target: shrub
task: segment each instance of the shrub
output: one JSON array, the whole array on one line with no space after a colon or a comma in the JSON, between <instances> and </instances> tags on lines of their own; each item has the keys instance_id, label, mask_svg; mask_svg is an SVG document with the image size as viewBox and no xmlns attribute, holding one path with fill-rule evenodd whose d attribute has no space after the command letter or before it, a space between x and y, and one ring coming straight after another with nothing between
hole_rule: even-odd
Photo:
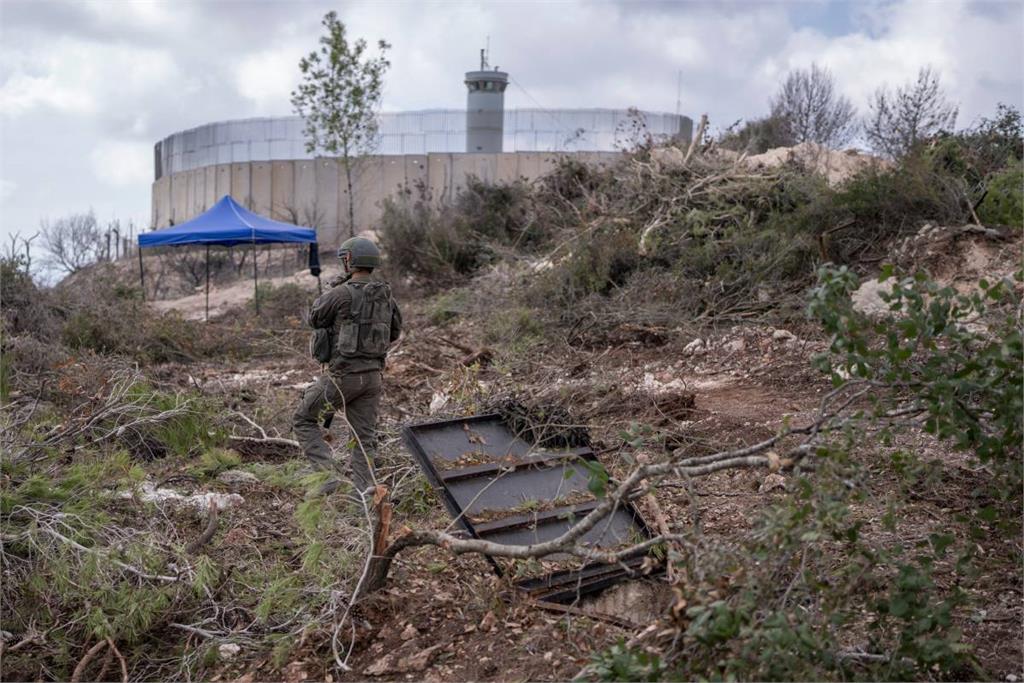
<instances>
[{"instance_id":1,"label":"shrub","mask_svg":"<svg viewBox=\"0 0 1024 683\"><path fill-rule=\"evenodd\" d=\"M431 302L428 308L428 318L431 324L438 325L443 325L464 314L469 303L469 294L463 290L452 290L436 296Z\"/></svg>"},{"instance_id":2,"label":"shrub","mask_svg":"<svg viewBox=\"0 0 1024 683\"><path fill-rule=\"evenodd\" d=\"M271 284L259 284L257 290L260 307L260 324L283 324L289 327L298 327L302 325L311 304L315 296L296 283L286 283L277 287ZM251 300L246 304L250 314L255 312L255 302Z\"/></svg>"},{"instance_id":3,"label":"shrub","mask_svg":"<svg viewBox=\"0 0 1024 683\"><path fill-rule=\"evenodd\" d=\"M819 236L824 259L843 264L850 264L867 255L885 252L889 240L915 233L925 221L944 225L959 225L967 220L969 212L961 179L944 169L926 154L909 154L892 168L868 168L856 174L835 190L825 191L795 211L792 220L803 229Z\"/></svg>"},{"instance_id":4,"label":"shrub","mask_svg":"<svg viewBox=\"0 0 1024 683\"><path fill-rule=\"evenodd\" d=\"M987 186L987 192L977 210L978 216L983 223L1015 226L1019 228L1024 227L1024 164L1018 160L1010 164L1002 171L993 176Z\"/></svg>"},{"instance_id":5,"label":"shrub","mask_svg":"<svg viewBox=\"0 0 1024 683\"><path fill-rule=\"evenodd\" d=\"M408 192L396 199L391 198L385 199L380 225L381 245L392 268L402 273L421 277L436 283L450 282L473 272L488 259L476 244L457 232L454 225L443 220L438 210L434 208L423 195L416 199Z\"/></svg>"},{"instance_id":6,"label":"shrub","mask_svg":"<svg viewBox=\"0 0 1024 683\"><path fill-rule=\"evenodd\" d=\"M508 308L495 311L488 319L485 327L484 338L487 343L508 345L510 346L528 344L539 339L543 332L543 327L529 308Z\"/></svg>"},{"instance_id":7,"label":"shrub","mask_svg":"<svg viewBox=\"0 0 1024 683\"><path fill-rule=\"evenodd\" d=\"M798 141L790 134L788 122L781 116L772 115L747 121L741 126L739 121L731 126L719 137L718 142L721 147L738 152L745 152L751 155L757 155L774 148L792 146Z\"/></svg>"},{"instance_id":8,"label":"shrub","mask_svg":"<svg viewBox=\"0 0 1024 683\"><path fill-rule=\"evenodd\" d=\"M465 187L447 205L435 206L424 187L408 190L397 199L390 198L385 201L380 226L381 242L390 262L399 270L438 282L449 282L463 279L496 259L499 250L508 249L530 250L543 243L547 235L533 217L531 194L528 185L521 181L509 183L489 184L470 176Z\"/></svg>"},{"instance_id":9,"label":"shrub","mask_svg":"<svg viewBox=\"0 0 1024 683\"><path fill-rule=\"evenodd\" d=\"M1020 360L1024 352L1018 315L1021 305L1020 281L1024 281L1024 270L1017 273L1016 282L980 280L978 289L965 295L920 275L897 277L889 266L880 279L893 281L891 292L885 296L891 313L877 321L854 309L849 295L858 287L858 279L847 269L823 269L809 309L832 338L831 355L819 357L819 365L830 373L837 387L846 377L873 382L882 387L899 387L901 393L873 393L879 414L915 403L926 416L924 430L975 455L984 463L998 470L1007 487L1003 494L1020 494L1024 471L1020 448L1024 438L1024 372ZM903 391L913 393L912 402L899 399Z\"/></svg>"}]
</instances>

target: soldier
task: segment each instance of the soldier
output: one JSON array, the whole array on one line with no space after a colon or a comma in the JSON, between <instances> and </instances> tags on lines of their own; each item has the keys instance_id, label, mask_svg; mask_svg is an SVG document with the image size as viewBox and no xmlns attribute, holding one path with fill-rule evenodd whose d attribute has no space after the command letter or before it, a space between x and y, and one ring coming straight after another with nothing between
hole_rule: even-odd
<instances>
[{"instance_id":1,"label":"soldier","mask_svg":"<svg viewBox=\"0 0 1024 683\"><path fill-rule=\"evenodd\" d=\"M373 241L355 236L343 243L337 252L345 276L313 302L308 322L329 344L329 353L320 358L328 364L327 371L306 390L293 418L293 429L306 455L317 469L331 473L332 477L317 492L326 495L340 487L339 470L321 433L321 421L328 428L335 411L342 411L353 433L354 442L350 450L352 481L355 490L364 492L373 485L372 463L376 445L376 427L385 358L390 345L400 336L402 321L400 312L387 283L371 280L373 269L380 265L380 253Z\"/></svg>"}]
</instances>

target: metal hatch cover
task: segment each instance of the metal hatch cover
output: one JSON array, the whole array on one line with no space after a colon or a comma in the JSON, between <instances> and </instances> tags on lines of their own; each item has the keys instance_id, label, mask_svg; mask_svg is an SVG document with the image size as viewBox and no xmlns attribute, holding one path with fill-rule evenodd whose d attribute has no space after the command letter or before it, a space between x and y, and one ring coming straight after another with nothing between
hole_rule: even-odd
<instances>
[{"instance_id":1,"label":"metal hatch cover","mask_svg":"<svg viewBox=\"0 0 1024 683\"><path fill-rule=\"evenodd\" d=\"M450 514L470 537L512 545L528 545L555 539L599 503L588 490L590 474L586 463L598 460L590 448L540 448L519 437L499 415L490 414L410 425L402 429L404 440L432 485L439 491ZM538 599L567 602L638 574L644 558L636 557L615 564L591 563L579 568L554 570L518 580L515 584ZM580 540L601 549L610 550L650 538L650 531L632 504L625 502ZM498 574L502 573L499 563L488 557Z\"/></svg>"}]
</instances>

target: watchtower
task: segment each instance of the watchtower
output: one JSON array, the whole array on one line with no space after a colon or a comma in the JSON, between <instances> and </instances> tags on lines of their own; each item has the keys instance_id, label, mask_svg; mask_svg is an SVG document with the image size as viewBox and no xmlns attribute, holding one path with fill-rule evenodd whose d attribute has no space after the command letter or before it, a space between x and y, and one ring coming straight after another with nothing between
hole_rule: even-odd
<instances>
[{"instance_id":1,"label":"watchtower","mask_svg":"<svg viewBox=\"0 0 1024 683\"><path fill-rule=\"evenodd\" d=\"M480 70L465 73L465 82L468 89L466 117L467 116L466 153L483 152L490 153L503 151L504 92L508 83L508 74L495 68L491 70L487 61L486 50L480 49Z\"/></svg>"}]
</instances>

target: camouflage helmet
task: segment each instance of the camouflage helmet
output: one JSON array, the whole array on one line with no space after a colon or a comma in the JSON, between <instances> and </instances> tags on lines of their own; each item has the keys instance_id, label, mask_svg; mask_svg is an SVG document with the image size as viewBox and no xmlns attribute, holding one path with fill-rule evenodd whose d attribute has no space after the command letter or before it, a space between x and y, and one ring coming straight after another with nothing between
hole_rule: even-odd
<instances>
[{"instance_id":1,"label":"camouflage helmet","mask_svg":"<svg viewBox=\"0 0 1024 683\"><path fill-rule=\"evenodd\" d=\"M355 268L372 269L378 267L381 261L379 248L370 240L360 237L352 237L340 245L338 252L338 258L344 263L348 255L348 268Z\"/></svg>"}]
</instances>

